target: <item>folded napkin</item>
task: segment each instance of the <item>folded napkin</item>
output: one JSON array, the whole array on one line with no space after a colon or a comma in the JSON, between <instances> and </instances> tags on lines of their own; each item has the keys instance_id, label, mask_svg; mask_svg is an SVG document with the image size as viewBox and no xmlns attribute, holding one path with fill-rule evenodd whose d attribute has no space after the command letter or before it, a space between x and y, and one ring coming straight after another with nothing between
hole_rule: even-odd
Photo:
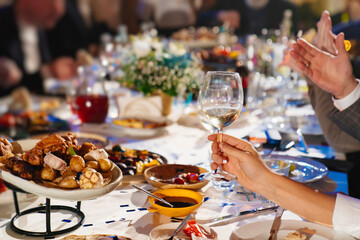
<instances>
[{"instance_id":1,"label":"folded napkin","mask_svg":"<svg viewBox=\"0 0 360 240\"><path fill-rule=\"evenodd\" d=\"M119 117L136 117L140 118L157 117L162 117L162 103L161 98L160 96L146 97L134 97L122 96L118 96L116 99L117 106L119 111Z\"/></svg>"}]
</instances>

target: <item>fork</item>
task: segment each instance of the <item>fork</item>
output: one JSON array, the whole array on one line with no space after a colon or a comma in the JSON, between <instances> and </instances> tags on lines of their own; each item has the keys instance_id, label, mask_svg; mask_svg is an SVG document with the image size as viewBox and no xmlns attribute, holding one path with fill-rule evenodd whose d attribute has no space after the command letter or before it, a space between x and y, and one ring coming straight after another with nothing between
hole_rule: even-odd
<instances>
[{"instance_id":1,"label":"fork","mask_svg":"<svg viewBox=\"0 0 360 240\"><path fill-rule=\"evenodd\" d=\"M182 229L193 216L193 215L191 212L180 224L175 230L172 234L170 238L167 240L173 240L174 236Z\"/></svg>"}]
</instances>

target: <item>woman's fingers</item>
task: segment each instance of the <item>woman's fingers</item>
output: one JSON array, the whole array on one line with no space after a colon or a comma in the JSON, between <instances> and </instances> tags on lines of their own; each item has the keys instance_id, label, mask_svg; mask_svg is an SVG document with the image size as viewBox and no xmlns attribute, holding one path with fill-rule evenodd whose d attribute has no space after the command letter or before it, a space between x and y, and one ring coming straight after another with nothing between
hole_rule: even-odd
<instances>
[{"instance_id":1,"label":"woman's fingers","mask_svg":"<svg viewBox=\"0 0 360 240\"><path fill-rule=\"evenodd\" d=\"M256 151L252 146L251 144L246 141L230 136L231 135L222 134L222 141L238 149L246 152L255 153ZM210 141L212 141L216 142L218 134L213 134L207 137ZM213 147L212 150L214 151L216 147Z\"/></svg>"},{"instance_id":2,"label":"woman's fingers","mask_svg":"<svg viewBox=\"0 0 360 240\"><path fill-rule=\"evenodd\" d=\"M230 157L232 157L238 159L244 159L249 157L249 155L254 155L249 152L250 151L245 151L241 150L238 148L232 146L224 142L223 142L219 144L219 147L223 153Z\"/></svg>"},{"instance_id":3,"label":"woman's fingers","mask_svg":"<svg viewBox=\"0 0 360 240\"><path fill-rule=\"evenodd\" d=\"M213 153L218 153L219 151L219 149L217 141L213 141L212 146L211 144L211 149Z\"/></svg>"},{"instance_id":4,"label":"woman's fingers","mask_svg":"<svg viewBox=\"0 0 360 240\"><path fill-rule=\"evenodd\" d=\"M212 170L216 170L217 169L219 165L214 162L211 163L211 168Z\"/></svg>"},{"instance_id":5,"label":"woman's fingers","mask_svg":"<svg viewBox=\"0 0 360 240\"><path fill-rule=\"evenodd\" d=\"M223 160L228 160L228 158L220 154L215 154L213 152L211 157L213 161L214 162L220 165L221 164L223 163Z\"/></svg>"}]
</instances>

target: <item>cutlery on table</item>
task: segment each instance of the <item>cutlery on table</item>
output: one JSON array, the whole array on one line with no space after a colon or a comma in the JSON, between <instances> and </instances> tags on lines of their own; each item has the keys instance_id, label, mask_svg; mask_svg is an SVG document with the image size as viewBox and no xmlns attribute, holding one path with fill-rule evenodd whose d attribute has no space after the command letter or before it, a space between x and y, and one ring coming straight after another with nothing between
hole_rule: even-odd
<instances>
[{"instance_id":1,"label":"cutlery on table","mask_svg":"<svg viewBox=\"0 0 360 240\"><path fill-rule=\"evenodd\" d=\"M279 229L281 222L281 218L284 211L284 210L285 209L280 206L278 206L274 220L270 231L270 238L269 236L268 240L277 240L277 233Z\"/></svg>"},{"instance_id":2,"label":"cutlery on table","mask_svg":"<svg viewBox=\"0 0 360 240\"><path fill-rule=\"evenodd\" d=\"M275 206L271 206L269 207L262 207L251 210L243 211L239 213L236 214L232 214L216 218L209 220L204 221L203 223L208 223L210 220L210 223L226 220L233 218L242 216L247 215L253 214L253 215L257 214L264 213L276 210L279 207ZM201 222L201 220L196 220L199 222Z\"/></svg>"},{"instance_id":3,"label":"cutlery on table","mask_svg":"<svg viewBox=\"0 0 360 240\"><path fill-rule=\"evenodd\" d=\"M144 189L134 184L132 186L137 189L143 192L156 199L169 206L173 208L174 206L170 203L163 199L159 197Z\"/></svg>"},{"instance_id":4,"label":"cutlery on table","mask_svg":"<svg viewBox=\"0 0 360 240\"><path fill-rule=\"evenodd\" d=\"M180 224L175 230L172 234L170 238L167 240L173 240L174 236L185 226L190 219L192 219L193 215L192 213L188 215Z\"/></svg>"}]
</instances>

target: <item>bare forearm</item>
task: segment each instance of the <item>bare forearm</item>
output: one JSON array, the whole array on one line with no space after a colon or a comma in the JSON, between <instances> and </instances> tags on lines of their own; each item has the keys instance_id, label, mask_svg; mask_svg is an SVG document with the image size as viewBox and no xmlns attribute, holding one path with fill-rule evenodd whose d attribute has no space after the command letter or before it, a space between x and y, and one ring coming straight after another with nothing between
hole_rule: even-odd
<instances>
[{"instance_id":1,"label":"bare forearm","mask_svg":"<svg viewBox=\"0 0 360 240\"><path fill-rule=\"evenodd\" d=\"M307 220L329 226L332 226L332 219L335 202L335 197L316 191L300 183L291 180L283 176L271 173L267 177L266 185L259 186L257 192L276 203L302 217Z\"/></svg>"}]
</instances>

